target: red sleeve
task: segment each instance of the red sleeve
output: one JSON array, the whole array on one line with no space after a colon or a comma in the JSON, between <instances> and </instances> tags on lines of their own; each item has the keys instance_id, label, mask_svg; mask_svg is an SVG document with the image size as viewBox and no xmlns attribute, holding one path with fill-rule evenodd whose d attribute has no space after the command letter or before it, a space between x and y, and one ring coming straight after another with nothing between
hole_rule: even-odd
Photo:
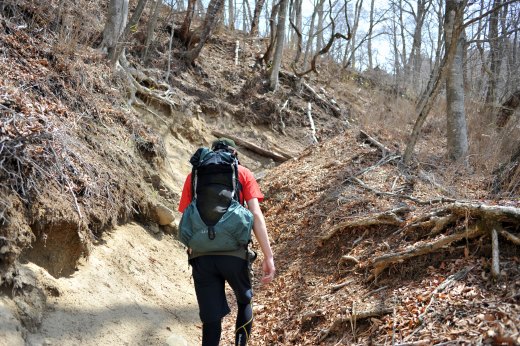
<instances>
[{"instance_id":1,"label":"red sleeve","mask_svg":"<svg viewBox=\"0 0 520 346\"><path fill-rule=\"evenodd\" d=\"M182 213L188 207L191 202L192 198L191 177L191 172L187 177L184 184L178 208L178 211Z\"/></svg>"},{"instance_id":2,"label":"red sleeve","mask_svg":"<svg viewBox=\"0 0 520 346\"><path fill-rule=\"evenodd\" d=\"M257 198L259 202L263 201L264 197L260 189L259 185L254 177L253 173L245 167L239 165L239 180L242 185L242 190L243 198L246 202L253 198Z\"/></svg>"}]
</instances>

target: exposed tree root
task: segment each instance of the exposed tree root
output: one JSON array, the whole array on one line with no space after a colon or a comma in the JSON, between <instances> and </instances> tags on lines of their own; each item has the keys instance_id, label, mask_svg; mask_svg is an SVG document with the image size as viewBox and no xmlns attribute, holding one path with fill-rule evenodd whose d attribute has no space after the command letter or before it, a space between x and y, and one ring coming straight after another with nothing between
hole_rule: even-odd
<instances>
[{"instance_id":1,"label":"exposed tree root","mask_svg":"<svg viewBox=\"0 0 520 346\"><path fill-rule=\"evenodd\" d=\"M442 237L435 241L417 245L407 250L383 255L372 260L372 266L374 267L373 276L375 278L385 269L391 265L397 263L399 263L411 258L431 253L445 246L462 239L471 239L481 235L485 232L483 228L479 226L447 236Z\"/></svg>"},{"instance_id":2,"label":"exposed tree root","mask_svg":"<svg viewBox=\"0 0 520 346\"><path fill-rule=\"evenodd\" d=\"M498 228L500 235L514 244L518 246L520 246L520 238L517 237L510 233L506 231L500 226Z\"/></svg>"},{"instance_id":3,"label":"exposed tree root","mask_svg":"<svg viewBox=\"0 0 520 346\"><path fill-rule=\"evenodd\" d=\"M462 239L471 239L483 235L487 235L491 238L492 252L492 263L491 274L493 278L498 278L500 274L499 245L498 234L516 245L520 245L520 239L504 229L502 223L506 222L516 224L520 223L520 208L506 206L488 205L477 203L471 203L455 202L434 211L417 219L406 228L404 235L410 234L419 229L429 230L428 236L434 236L446 230L452 224L460 220L472 220L472 225L463 231L454 234L441 236L431 242L422 242L402 251L387 254L374 258L371 262L374 271L369 279L375 279L380 273L391 265L419 256L431 253Z\"/></svg>"},{"instance_id":4,"label":"exposed tree root","mask_svg":"<svg viewBox=\"0 0 520 346\"><path fill-rule=\"evenodd\" d=\"M123 54L119 60L119 62L116 66L116 70L123 74L128 82L127 87L129 91L129 97L128 104L132 105L140 102L137 100L142 100L147 106L152 105L154 108L161 109L164 114L172 115L175 109L177 109L177 104L167 96L171 94L171 88L166 84L159 82L148 76L143 72L130 66ZM144 107L141 103L140 108Z\"/></svg>"},{"instance_id":5,"label":"exposed tree root","mask_svg":"<svg viewBox=\"0 0 520 346\"><path fill-rule=\"evenodd\" d=\"M343 230L349 228L354 228L375 226L384 225L390 225L399 226L404 222L398 215L402 214L410 210L408 207L402 207L379 213L357 219L344 221L336 225L329 230L329 232L320 238L320 245L322 245L327 241L333 237L338 231Z\"/></svg>"}]
</instances>

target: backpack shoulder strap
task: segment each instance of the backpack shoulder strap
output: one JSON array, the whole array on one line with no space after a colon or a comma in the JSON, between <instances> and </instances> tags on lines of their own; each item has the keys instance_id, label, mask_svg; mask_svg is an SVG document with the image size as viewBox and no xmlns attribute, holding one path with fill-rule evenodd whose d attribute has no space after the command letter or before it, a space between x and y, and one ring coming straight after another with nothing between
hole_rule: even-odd
<instances>
[{"instance_id":1,"label":"backpack shoulder strap","mask_svg":"<svg viewBox=\"0 0 520 346\"><path fill-rule=\"evenodd\" d=\"M240 194L242 191L242 185L240 182L239 177L238 160L235 156L233 162L233 181L234 193L234 197L240 204ZM245 205L245 199L243 202L244 202Z\"/></svg>"}]
</instances>

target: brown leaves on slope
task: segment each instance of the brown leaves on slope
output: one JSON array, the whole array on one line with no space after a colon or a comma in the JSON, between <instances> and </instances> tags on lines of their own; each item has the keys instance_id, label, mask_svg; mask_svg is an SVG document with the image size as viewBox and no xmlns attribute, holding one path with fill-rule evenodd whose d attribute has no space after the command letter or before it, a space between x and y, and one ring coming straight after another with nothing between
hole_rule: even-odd
<instances>
[{"instance_id":1,"label":"brown leaves on slope","mask_svg":"<svg viewBox=\"0 0 520 346\"><path fill-rule=\"evenodd\" d=\"M298 159L285 163L274 170L263 180L265 196L264 211L273 243L278 271L276 280L270 285L256 289L256 318L252 345L302 345L397 344L420 341L424 345L444 342L459 343L519 344L520 311L519 307L520 277L518 248L509 244L501 245L502 280L497 283L483 279L489 270L489 242L479 238L475 241L460 241L449 247L390 266L376 281L368 280L373 258L413 246L417 240L415 233L405 236L400 229L430 211L434 207L397 197L404 194L418 200L437 199L443 195L443 188L413 173L403 174L394 162L382 162L378 150L357 139L353 130L328 142L308 149ZM386 211L404 208L408 210L403 216L401 224L382 223L363 226L361 221ZM360 177L373 191L351 182L351 176ZM342 224L359 226L339 229L323 243L332 228ZM455 230L465 225L457 221L449 226ZM481 187L475 184L474 196L479 196ZM375 190L388 192L392 195L374 194ZM442 178L442 171L429 172ZM464 276L458 273L465 268ZM460 186L468 190L470 185Z\"/></svg>"}]
</instances>

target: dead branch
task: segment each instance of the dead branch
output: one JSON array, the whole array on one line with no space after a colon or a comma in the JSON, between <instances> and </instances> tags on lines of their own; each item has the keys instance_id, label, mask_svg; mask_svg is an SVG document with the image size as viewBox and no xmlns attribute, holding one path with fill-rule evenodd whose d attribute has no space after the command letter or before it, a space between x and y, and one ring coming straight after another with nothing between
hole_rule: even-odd
<instances>
[{"instance_id":1,"label":"dead branch","mask_svg":"<svg viewBox=\"0 0 520 346\"><path fill-rule=\"evenodd\" d=\"M376 147L377 148L382 152L382 156L385 157L389 154L395 151L393 151L381 143L371 136L366 133L365 131L361 130L360 129L359 134L360 139L364 141L368 141L371 145Z\"/></svg>"},{"instance_id":2,"label":"dead branch","mask_svg":"<svg viewBox=\"0 0 520 346\"><path fill-rule=\"evenodd\" d=\"M292 158L292 156L288 154L284 153L278 153L264 149L260 147L255 144L251 143L232 135L223 133L219 131L213 130L212 134L217 137L225 137L233 140L236 144L244 147L256 153L265 157L269 157L278 162L284 162Z\"/></svg>"},{"instance_id":3,"label":"dead branch","mask_svg":"<svg viewBox=\"0 0 520 346\"><path fill-rule=\"evenodd\" d=\"M429 339L424 339L426 340L422 340L411 342L407 342L403 343L395 344L395 346L425 346L432 345L432 341Z\"/></svg>"},{"instance_id":4,"label":"dead branch","mask_svg":"<svg viewBox=\"0 0 520 346\"><path fill-rule=\"evenodd\" d=\"M383 286L379 288L371 291L367 293L364 295L363 295L362 299L363 299L374 294L384 290L388 288L388 286Z\"/></svg>"},{"instance_id":5,"label":"dead branch","mask_svg":"<svg viewBox=\"0 0 520 346\"><path fill-rule=\"evenodd\" d=\"M378 317L392 313L393 308L377 306L369 310L357 311L353 311L351 314L344 318L339 318L334 321L329 328L321 331L318 338L320 342L324 340L331 333L339 329L342 325L346 325L348 323L353 324L357 321L373 317Z\"/></svg>"},{"instance_id":6,"label":"dead branch","mask_svg":"<svg viewBox=\"0 0 520 346\"><path fill-rule=\"evenodd\" d=\"M424 318L429 311L430 307L434 302L436 298L436 295L443 291L457 281L465 277L474 267L467 267L450 276L438 286L436 288L430 295L430 300L423 313L419 316L419 320L421 324L424 322Z\"/></svg>"},{"instance_id":7,"label":"dead branch","mask_svg":"<svg viewBox=\"0 0 520 346\"><path fill-rule=\"evenodd\" d=\"M309 93L314 101L323 107L331 110L334 116L338 118L342 116L342 112L340 108L336 105L322 97L309 85L304 82L301 83L301 84L305 91Z\"/></svg>"},{"instance_id":8,"label":"dead branch","mask_svg":"<svg viewBox=\"0 0 520 346\"><path fill-rule=\"evenodd\" d=\"M313 143L318 143L318 141L316 137L316 130L312 115L311 108L311 102L308 102L307 111L307 113L310 125L311 130L311 134L313 141Z\"/></svg>"},{"instance_id":9,"label":"dead branch","mask_svg":"<svg viewBox=\"0 0 520 346\"><path fill-rule=\"evenodd\" d=\"M400 159L400 155L389 155L382 157L378 162L371 166L365 168L353 175L356 176L361 176L377 168L382 166L395 160ZM345 182L349 181L348 180L348 179L344 181Z\"/></svg>"},{"instance_id":10,"label":"dead branch","mask_svg":"<svg viewBox=\"0 0 520 346\"><path fill-rule=\"evenodd\" d=\"M479 236L485 232L483 228L479 223L473 228L447 236L442 237L439 239L432 242L417 245L407 250L380 256L376 258L372 261L372 265L374 268L373 277L376 278L385 269L389 266L396 263L402 262L411 258L431 253L445 246L462 239L471 239Z\"/></svg>"},{"instance_id":11,"label":"dead branch","mask_svg":"<svg viewBox=\"0 0 520 346\"><path fill-rule=\"evenodd\" d=\"M357 311L353 312L348 319L349 320L360 320L369 318L373 317L377 317L385 315L392 313L393 309L389 307L382 307L378 306L380 307L376 307L371 310Z\"/></svg>"},{"instance_id":12,"label":"dead branch","mask_svg":"<svg viewBox=\"0 0 520 346\"><path fill-rule=\"evenodd\" d=\"M354 281L355 280L347 280L339 284L334 285L330 287L332 292L334 292L348 285Z\"/></svg>"},{"instance_id":13,"label":"dead branch","mask_svg":"<svg viewBox=\"0 0 520 346\"><path fill-rule=\"evenodd\" d=\"M400 194L380 191L369 186L359 179L353 176L351 176L346 180L354 182L378 196L387 196L401 199L405 199L410 200L418 204L423 205L435 204L436 203L454 202L456 200L449 198L443 197L426 201L423 201L411 196L407 195Z\"/></svg>"},{"instance_id":14,"label":"dead branch","mask_svg":"<svg viewBox=\"0 0 520 346\"><path fill-rule=\"evenodd\" d=\"M353 256L345 255L341 257L339 263L341 264L347 262L353 262L356 266L359 262L359 260Z\"/></svg>"},{"instance_id":15,"label":"dead branch","mask_svg":"<svg viewBox=\"0 0 520 346\"><path fill-rule=\"evenodd\" d=\"M404 221L396 215L406 210L410 210L406 207L403 207L371 215L357 219L352 220L348 220L340 223L331 228L328 233L321 237L320 240L321 244L331 239L338 231L349 228L368 227L372 226L387 225L398 226Z\"/></svg>"},{"instance_id":16,"label":"dead branch","mask_svg":"<svg viewBox=\"0 0 520 346\"><path fill-rule=\"evenodd\" d=\"M520 246L520 238L519 238L503 229L501 226L498 226L497 229L500 235L514 244L518 246Z\"/></svg>"},{"instance_id":17,"label":"dead branch","mask_svg":"<svg viewBox=\"0 0 520 346\"><path fill-rule=\"evenodd\" d=\"M492 259L491 274L494 279L495 279L499 278L500 274L500 268L499 247L498 234L495 226L491 230L492 253Z\"/></svg>"}]
</instances>

